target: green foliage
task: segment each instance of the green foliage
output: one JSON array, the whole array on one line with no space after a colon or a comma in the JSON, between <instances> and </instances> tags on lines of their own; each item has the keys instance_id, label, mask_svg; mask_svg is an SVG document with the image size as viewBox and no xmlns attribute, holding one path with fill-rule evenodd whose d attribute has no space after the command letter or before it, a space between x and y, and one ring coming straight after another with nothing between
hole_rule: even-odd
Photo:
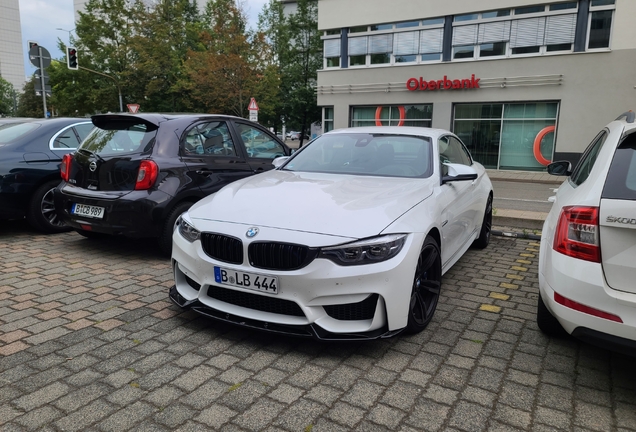
<instances>
[{"instance_id":1,"label":"green foliage","mask_svg":"<svg viewBox=\"0 0 636 432\"><path fill-rule=\"evenodd\" d=\"M35 95L35 78L33 76L25 85L23 91L20 95L18 101L18 108L16 116L21 117L25 117L42 118L44 115L42 97Z\"/></svg>"},{"instance_id":2,"label":"green foliage","mask_svg":"<svg viewBox=\"0 0 636 432\"><path fill-rule=\"evenodd\" d=\"M247 118L249 98L255 97L260 107L259 123L280 130L283 124L307 132L311 123L320 120L320 110L316 104L315 87L318 69L322 66L322 44L317 27L317 0L299 0L297 14L284 16L282 2L271 0L259 17L258 31L247 30L247 20L243 8L244 0L209 0L204 11L199 11L194 0L157 0L153 2L138 0L89 0L76 25L76 36L69 42L78 49L79 70L68 70L65 58L56 59L48 69L53 95L47 103L58 116L83 116L101 112L119 112L119 91L124 103L138 103L143 112L197 112L230 114ZM41 102L36 103L31 82L21 99L22 112L42 111ZM58 39L59 50L66 52L64 44Z\"/></svg>"},{"instance_id":3,"label":"green foliage","mask_svg":"<svg viewBox=\"0 0 636 432\"><path fill-rule=\"evenodd\" d=\"M13 98L14 90L12 85L1 77L0 78L0 116L5 116L13 114L14 101Z\"/></svg>"}]
</instances>

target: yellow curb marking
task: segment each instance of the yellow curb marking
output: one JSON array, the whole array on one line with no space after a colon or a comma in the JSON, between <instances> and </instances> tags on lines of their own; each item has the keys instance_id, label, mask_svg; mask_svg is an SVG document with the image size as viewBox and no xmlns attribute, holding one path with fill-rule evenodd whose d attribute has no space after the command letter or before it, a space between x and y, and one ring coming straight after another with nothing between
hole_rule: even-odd
<instances>
[{"instance_id":1,"label":"yellow curb marking","mask_svg":"<svg viewBox=\"0 0 636 432\"><path fill-rule=\"evenodd\" d=\"M528 244L531 246L533 246L540 247L540 243L533 242Z\"/></svg>"},{"instance_id":2,"label":"yellow curb marking","mask_svg":"<svg viewBox=\"0 0 636 432\"><path fill-rule=\"evenodd\" d=\"M483 304L480 306L480 310L486 311L489 312L498 313L501 311L501 307L487 304Z\"/></svg>"},{"instance_id":3,"label":"yellow curb marking","mask_svg":"<svg viewBox=\"0 0 636 432\"><path fill-rule=\"evenodd\" d=\"M527 248L524 250L534 252L539 252L539 250L535 248Z\"/></svg>"},{"instance_id":4,"label":"yellow curb marking","mask_svg":"<svg viewBox=\"0 0 636 432\"><path fill-rule=\"evenodd\" d=\"M533 263L532 262L528 260L525 260L519 259L515 261L518 263L525 264L529 265Z\"/></svg>"},{"instance_id":5,"label":"yellow curb marking","mask_svg":"<svg viewBox=\"0 0 636 432\"><path fill-rule=\"evenodd\" d=\"M511 274L507 274L506 277L510 279L518 280L522 280L525 278L522 276Z\"/></svg>"},{"instance_id":6,"label":"yellow curb marking","mask_svg":"<svg viewBox=\"0 0 636 432\"><path fill-rule=\"evenodd\" d=\"M500 287L507 289L518 289L518 285L507 283L502 283L501 282Z\"/></svg>"},{"instance_id":7,"label":"yellow curb marking","mask_svg":"<svg viewBox=\"0 0 636 432\"><path fill-rule=\"evenodd\" d=\"M496 299L507 301L510 297L509 295L493 292L492 291L489 295L489 297Z\"/></svg>"},{"instance_id":8,"label":"yellow curb marking","mask_svg":"<svg viewBox=\"0 0 636 432\"><path fill-rule=\"evenodd\" d=\"M534 254L522 253L519 255L523 257L533 258L537 255Z\"/></svg>"},{"instance_id":9,"label":"yellow curb marking","mask_svg":"<svg viewBox=\"0 0 636 432\"><path fill-rule=\"evenodd\" d=\"M511 269L514 270L524 272L528 271L528 269L524 267L516 266L512 266Z\"/></svg>"}]
</instances>

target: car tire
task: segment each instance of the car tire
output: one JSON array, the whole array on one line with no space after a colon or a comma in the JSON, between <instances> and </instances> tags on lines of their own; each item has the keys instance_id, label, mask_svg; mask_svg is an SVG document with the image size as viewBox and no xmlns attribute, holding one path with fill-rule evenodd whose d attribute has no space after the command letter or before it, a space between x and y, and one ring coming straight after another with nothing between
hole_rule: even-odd
<instances>
[{"instance_id":1,"label":"car tire","mask_svg":"<svg viewBox=\"0 0 636 432\"><path fill-rule=\"evenodd\" d=\"M564 336L568 334L563 328L559 322L551 313L546 306L540 294L537 302L537 316L536 320L539 328L544 334L551 336Z\"/></svg>"},{"instance_id":2,"label":"car tire","mask_svg":"<svg viewBox=\"0 0 636 432\"><path fill-rule=\"evenodd\" d=\"M441 287L442 273L441 256L440 249L436 241L432 237L427 236L422 247L415 271L413 285L409 303L408 314L408 321L405 329L406 333L415 334L421 332L430 323L436 308L439 298Z\"/></svg>"},{"instance_id":3,"label":"car tire","mask_svg":"<svg viewBox=\"0 0 636 432\"><path fill-rule=\"evenodd\" d=\"M54 180L45 183L36 189L30 200L26 216L28 223L37 230L49 234L67 232L72 229L65 225L59 217L55 209L53 197L54 191L62 180Z\"/></svg>"},{"instance_id":4,"label":"car tire","mask_svg":"<svg viewBox=\"0 0 636 432\"><path fill-rule=\"evenodd\" d=\"M89 239L102 239L110 237L108 234L101 233L89 231L78 229L74 230L82 236Z\"/></svg>"},{"instance_id":5,"label":"car tire","mask_svg":"<svg viewBox=\"0 0 636 432\"><path fill-rule=\"evenodd\" d=\"M189 202L183 202L176 205L170 212L166 218L163 225L162 231L158 240L160 250L165 254L170 256L172 249L172 237L177 219L191 207L193 203Z\"/></svg>"},{"instance_id":6,"label":"car tire","mask_svg":"<svg viewBox=\"0 0 636 432\"><path fill-rule=\"evenodd\" d=\"M492 195L489 195L487 202L485 211L484 216L478 238L473 242L473 246L478 249L482 249L486 248L489 244L491 235L492 227L493 200Z\"/></svg>"}]
</instances>

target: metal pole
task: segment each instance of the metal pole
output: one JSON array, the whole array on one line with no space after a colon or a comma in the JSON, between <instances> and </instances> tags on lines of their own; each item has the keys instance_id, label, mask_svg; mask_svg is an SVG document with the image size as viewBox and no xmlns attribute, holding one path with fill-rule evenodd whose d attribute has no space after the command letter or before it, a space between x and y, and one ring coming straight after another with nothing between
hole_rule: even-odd
<instances>
[{"instance_id":1,"label":"metal pole","mask_svg":"<svg viewBox=\"0 0 636 432\"><path fill-rule=\"evenodd\" d=\"M78 67L78 68L84 70L103 76L113 80L116 86L117 86L119 98L120 112L123 112L123 107L121 91L119 84L116 78L107 74L90 69L85 67L79 66Z\"/></svg>"},{"instance_id":2,"label":"metal pole","mask_svg":"<svg viewBox=\"0 0 636 432\"><path fill-rule=\"evenodd\" d=\"M44 118L47 118L46 92L44 77L44 71L42 51L42 47L38 46L39 61L40 67L40 80L42 91L43 106L44 114Z\"/></svg>"},{"instance_id":3,"label":"metal pole","mask_svg":"<svg viewBox=\"0 0 636 432\"><path fill-rule=\"evenodd\" d=\"M118 85L119 96L119 100L120 112L123 112L123 108L122 97L121 90Z\"/></svg>"}]
</instances>

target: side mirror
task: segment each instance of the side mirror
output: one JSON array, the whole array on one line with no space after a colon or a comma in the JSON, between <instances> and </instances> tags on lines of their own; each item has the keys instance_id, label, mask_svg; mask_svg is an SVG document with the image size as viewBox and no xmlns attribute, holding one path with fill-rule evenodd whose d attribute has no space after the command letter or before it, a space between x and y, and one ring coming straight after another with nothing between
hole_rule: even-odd
<instances>
[{"instance_id":1,"label":"side mirror","mask_svg":"<svg viewBox=\"0 0 636 432\"><path fill-rule=\"evenodd\" d=\"M547 167L547 172L552 175L561 176L570 176L572 172L572 164L568 161L557 161L550 163Z\"/></svg>"},{"instance_id":2,"label":"side mirror","mask_svg":"<svg viewBox=\"0 0 636 432\"><path fill-rule=\"evenodd\" d=\"M283 157L278 157L272 160L272 165L275 167L273 168L278 168L282 166L289 158L289 156L281 156Z\"/></svg>"},{"instance_id":3,"label":"side mirror","mask_svg":"<svg viewBox=\"0 0 636 432\"><path fill-rule=\"evenodd\" d=\"M448 163L444 163L443 166L447 167L447 174L442 176L441 184L457 181L472 181L478 179L478 174L476 170L472 167L460 164Z\"/></svg>"}]
</instances>

